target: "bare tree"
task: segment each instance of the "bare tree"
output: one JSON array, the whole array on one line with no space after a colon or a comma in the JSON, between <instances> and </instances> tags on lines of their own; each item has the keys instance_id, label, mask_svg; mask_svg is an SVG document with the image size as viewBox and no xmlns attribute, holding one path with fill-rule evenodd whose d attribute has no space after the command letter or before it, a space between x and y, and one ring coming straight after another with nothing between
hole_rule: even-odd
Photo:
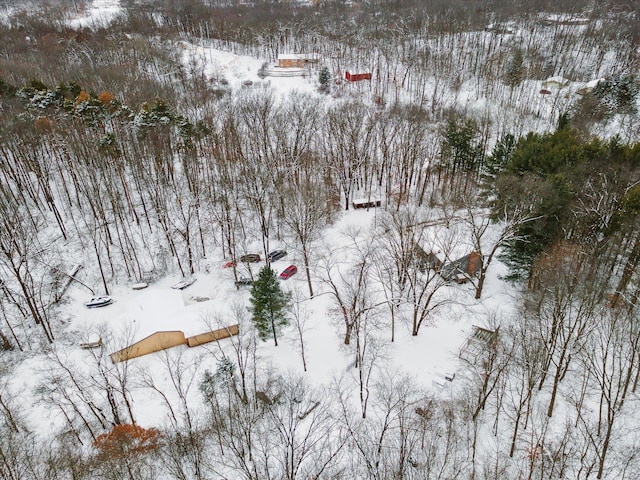
<instances>
[{"instance_id":1,"label":"bare tree","mask_svg":"<svg viewBox=\"0 0 640 480\"><path fill-rule=\"evenodd\" d=\"M303 180L290 191L290 195L284 196L285 205L283 221L292 231L302 255L310 298L314 296L311 274L311 263L313 252L313 244L320 236L321 230L327 219L327 211L325 207L328 198L316 184L309 180Z\"/></svg>"},{"instance_id":2,"label":"bare tree","mask_svg":"<svg viewBox=\"0 0 640 480\"><path fill-rule=\"evenodd\" d=\"M142 383L161 398L167 410L171 431L175 433L173 440L176 451L170 451L166 459L174 470L182 473L185 478L192 478L201 479L207 477L207 463L205 451L203 428L199 412L193 405L194 386L197 382L202 361L202 357L189 358L183 350L164 350L162 361L171 388L166 390L147 372L143 377Z\"/></svg>"},{"instance_id":3,"label":"bare tree","mask_svg":"<svg viewBox=\"0 0 640 480\"><path fill-rule=\"evenodd\" d=\"M307 372L307 359L305 353L305 334L307 330L308 321L310 317L310 313L304 304L304 300L301 296L298 291L295 291L293 298L293 304L292 309L293 321L297 335L296 344L299 349L304 371Z\"/></svg>"},{"instance_id":4,"label":"bare tree","mask_svg":"<svg viewBox=\"0 0 640 480\"><path fill-rule=\"evenodd\" d=\"M607 312L603 312L588 339L588 348L581 357L584 365L599 392L598 417L595 431L592 430L592 423L587 421L585 413L578 410L578 417L589 433L589 437L595 449L597 457L597 478L601 479L605 473L607 454L615 443L614 426L618 431L627 429L620 423L625 413L624 406L630 390L634 370L638 368L636 361L638 343L640 339L637 312L631 313L623 309L611 309ZM609 462L610 468L620 474L619 470Z\"/></svg>"},{"instance_id":5,"label":"bare tree","mask_svg":"<svg viewBox=\"0 0 640 480\"><path fill-rule=\"evenodd\" d=\"M552 387L548 415L552 416L560 383L567 373L574 357L584 348L588 333L603 306L601 299L605 297L605 286L594 277L592 261L596 261L579 248L568 243L557 246L539 260L534 267L532 287L527 295L527 309L537 320L538 334L546 347L542 376L540 380L539 388L543 387L548 374L552 374Z\"/></svg>"},{"instance_id":6,"label":"bare tree","mask_svg":"<svg viewBox=\"0 0 640 480\"><path fill-rule=\"evenodd\" d=\"M42 224L40 219L28 212L29 206L18 204L13 193L6 185L0 185L0 267L6 279L2 283L2 288L7 299L14 303L25 315L29 315L36 324L40 326L48 342L52 344L54 337L50 321L51 310L47 298L43 298L44 290L42 283L44 276L35 261L38 257L43 255L49 245L41 244L37 233ZM15 286L15 290L10 287Z\"/></svg>"},{"instance_id":7,"label":"bare tree","mask_svg":"<svg viewBox=\"0 0 640 480\"><path fill-rule=\"evenodd\" d=\"M478 253L481 260L475 284L475 299L481 298L488 268L499 249L511 241L520 239L519 232L522 226L539 218L533 215L529 210L516 206L510 211L505 207L499 217L492 216L488 210L475 208L470 202L465 202L464 213L462 217L463 224L470 230L474 251ZM493 222L497 223L494 228L490 228Z\"/></svg>"}]
</instances>

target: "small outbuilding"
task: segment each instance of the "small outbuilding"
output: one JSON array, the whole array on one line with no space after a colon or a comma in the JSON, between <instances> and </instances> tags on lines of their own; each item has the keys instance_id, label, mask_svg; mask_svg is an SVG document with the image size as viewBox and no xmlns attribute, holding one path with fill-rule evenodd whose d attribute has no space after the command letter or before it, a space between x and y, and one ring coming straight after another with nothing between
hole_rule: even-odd
<instances>
[{"instance_id":1,"label":"small outbuilding","mask_svg":"<svg viewBox=\"0 0 640 480\"><path fill-rule=\"evenodd\" d=\"M345 78L347 81L354 82L365 80L371 80L372 78L372 73L370 72L363 72L353 73L349 71L345 71Z\"/></svg>"},{"instance_id":2,"label":"small outbuilding","mask_svg":"<svg viewBox=\"0 0 640 480\"><path fill-rule=\"evenodd\" d=\"M483 353L495 347L495 345L498 340L498 330L492 330L474 325L472 333L462 347L460 351L460 358L461 358L471 363L476 363Z\"/></svg>"},{"instance_id":3,"label":"small outbuilding","mask_svg":"<svg viewBox=\"0 0 640 480\"><path fill-rule=\"evenodd\" d=\"M363 198L353 199L352 204L354 209L372 208L381 206L381 200L377 198L372 197L370 198Z\"/></svg>"}]
</instances>

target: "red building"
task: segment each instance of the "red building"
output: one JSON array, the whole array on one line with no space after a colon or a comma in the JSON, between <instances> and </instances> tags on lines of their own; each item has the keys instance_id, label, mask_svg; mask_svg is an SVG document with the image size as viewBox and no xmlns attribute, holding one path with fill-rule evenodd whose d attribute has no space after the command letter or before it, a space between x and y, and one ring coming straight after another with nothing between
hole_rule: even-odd
<instances>
[{"instance_id":1,"label":"red building","mask_svg":"<svg viewBox=\"0 0 640 480\"><path fill-rule=\"evenodd\" d=\"M372 78L372 73L369 72L365 73L351 73L347 70L345 74L345 79L352 82L364 80L371 80Z\"/></svg>"}]
</instances>

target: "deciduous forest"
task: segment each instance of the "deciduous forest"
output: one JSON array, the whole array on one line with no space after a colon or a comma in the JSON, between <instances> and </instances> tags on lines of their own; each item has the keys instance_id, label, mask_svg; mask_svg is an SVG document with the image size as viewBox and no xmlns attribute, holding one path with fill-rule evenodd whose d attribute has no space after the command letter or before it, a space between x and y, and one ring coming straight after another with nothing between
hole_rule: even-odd
<instances>
[{"instance_id":1,"label":"deciduous forest","mask_svg":"<svg viewBox=\"0 0 640 480\"><path fill-rule=\"evenodd\" d=\"M634 0L511 1L504 0L284 1L151 0L6 2L0 4L0 476L7 479L514 479L640 479L640 9ZM84 295L118 296L132 285L161 285L170 277L212 282L236 303L206 319L212 327L240 324L239 333L197 349L178 347L153 353L153 360L112 361L109 354L127 345L135 333L99 326L100 342L87 342L87 330L75 323L87 309L74 307ZM400 352L415 347L449 323L466 336L455 348L452 372L415 377ZM299 88L283 88L273 63L287 54L305 55ZM315 354L327 340L339 355L341 370L320 379L312 373L325 359ZM284 244L298 269L277 278L268 254ZM278 354L290 347L297 369L282 368ZM250 250L266 261L265 268L251 267ZM346 71L369 75L359 82L344 75ZM94 15L108 7L113 9L107 21ZM147 409L160 412L150 424ZM321 323L331 335L317 335Z\"/></svg>"}]
</instances>

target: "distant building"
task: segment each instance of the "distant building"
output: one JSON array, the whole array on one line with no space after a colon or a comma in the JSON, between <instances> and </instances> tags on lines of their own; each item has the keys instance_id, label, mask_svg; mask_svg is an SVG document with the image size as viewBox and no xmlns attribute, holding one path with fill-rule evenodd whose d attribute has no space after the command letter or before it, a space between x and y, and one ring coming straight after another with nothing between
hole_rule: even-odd
<instances>
[{"instance_id":1,"label":"distant building","mask_svg":"<svg viewBox=\"0 0 640 480\"><path fill-rule=\"evenodd\" d=\"M603 80L604 79L597 79L586 83L583 87L580 88L575 92L579 95L586 95L591 92L592 92L594 88L598 85L599 82Z\"/></svg>"},{"instance_id":2,"label":"distant building","mask_svg":"<svg viewBox=\"0 0 640 480\"><path fill-rule=\"evenodd\" d=\"M353 208L355 209L381 207L381 200L373 197L369 198L365 198L353 199L352 204Z\"/></svg>"},{"instance_id":3,"label":"distant building","mask_svg":"<svg viewBox=\"0 0 640 480\"><path fill-rule=\"evenodd\" d=\"M442 268L443 262L435 253L431 251L428 253L419 245L416 243L414 243L414 254L416 259L416 263L419 270L423 272L428 269L432 269L438 272Z\"/></svg>"},{"instance_id":4,"label":"distant building","mask_svg":"<svg viewBox=\"0 0 640 480\"><path fill-rule=\"evenodd\" d=\"M558 89L562 88L566 86L571 82L563 77L559 76L555 76L547 79L543 81L542 85L543 89Z\"/></svg>"},{"instance_id":5,"label":"distant building","mask_svg":"<svg viewBox=\"0 0 640 480\"><path fill-rule=\"evenodd\" d=\"M318 63L319 59L318 55L314 54L279 54L277 60L277 66L281 68L304 68L311 64L315 64Z\"/></svg>"},{"instance_id":6,"label":"distant building","mask_svg":"<svg viewBox=\"0 0 640 480\"><path fill-rule=\"evenodd\" d=\"M372 78L372 73L370 72L351 73L350 71L346 71L345 74L345 79L348 81L354 82L358 81L367 80L371 80Z\"/></svg>"}]
</instances>

